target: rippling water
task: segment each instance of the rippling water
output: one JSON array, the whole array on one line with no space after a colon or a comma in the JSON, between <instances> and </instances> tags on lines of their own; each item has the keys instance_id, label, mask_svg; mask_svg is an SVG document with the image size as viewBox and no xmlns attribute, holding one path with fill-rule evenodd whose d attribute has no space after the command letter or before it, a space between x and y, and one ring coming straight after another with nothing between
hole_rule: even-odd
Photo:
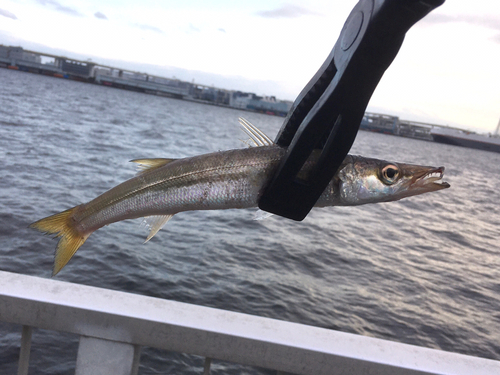
<instances>
[{"instance_id":1,"label":"rippling water","mask_svg":"<svg viewBox=\"0 0 500 375\"><path fill-rule=\"evenodd\" d=\"M138 220L116 223L94 233L56 279L280 319L433 348L500 360L500 211L499 206L500 154L364 132L360 132L351 153L389 160L446 167L445 180L451 183L451 189L397 202L365 206L316 209L301 223L277 217L253 222L254 210L238 210L182 213L175 216L146 246L142 244L147 233ZM274 138L282 123L280 118L147 95L20 72L0 69L0 157L3 163L0 178L0 266L2 270L50 278L56 241L25 228L30 222L87 201L135 174L128 160L147 157L182 157L244 146L236 118L243 116ZM35 329L33 336L30 374L74 374L78 337L71 335ZM141 358L140 374L200 373L202 358L145 348ZM16 372L21 327L4 324L0 324L0 374ZM213 373L240 373L259 374L268 372L215 361Z\"/></svg>"}]
</instances>

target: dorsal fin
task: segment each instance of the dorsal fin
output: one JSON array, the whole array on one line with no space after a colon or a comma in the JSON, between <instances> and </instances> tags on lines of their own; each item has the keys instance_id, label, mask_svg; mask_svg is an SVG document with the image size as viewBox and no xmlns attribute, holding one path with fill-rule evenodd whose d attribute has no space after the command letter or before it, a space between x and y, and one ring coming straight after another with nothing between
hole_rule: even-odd
<instances>
[{"instance_id":1,"label":"dorsal fin","mask_svg":"<svg viewBox=\"0 0 500 375\"><path fill-rule=\"evenodd\" d=\"M165 165L173 161L177 160L178 159L157 158L153 158L149 159L135 159L130 161L138 164L138 175L145 173L164 166Z\"/></svg>"},{"instance_id":2,"label":"dorsal fin","mask_svg":"<svg viewBox=\"0 0 500 375\"><path fill-rule=\"evenodd\" d=\"M240 117L239 121L243 131L250 137L249 141L245 142L250 147L271 146L275 143L264 133L245 119ZM253 143L251 145L250 141Z\"/></svg>"}]
</instances>

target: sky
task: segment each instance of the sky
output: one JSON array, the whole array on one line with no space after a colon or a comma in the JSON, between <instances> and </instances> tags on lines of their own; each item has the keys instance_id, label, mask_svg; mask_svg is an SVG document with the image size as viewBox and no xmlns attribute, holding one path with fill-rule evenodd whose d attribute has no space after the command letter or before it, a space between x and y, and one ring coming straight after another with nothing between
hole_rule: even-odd
<instances>
[{"instance_id":1,"label":"sky","mask_svg":"<svg viewBox=\"0 0 500 375\"><path fill-rule=\"evenodd\" d=\"M290 1L262 0L179 0L173 1L133 0L1 0L0 5L0 44L21 46L28 49L96 62L228 89L253 92L260 95L274 95L280 99L293 100L321 65L333 47L350 12L357 0L294 0ZM444 4L410 29L398 55L381 80L368 106L368 111L398 116L402 119L452 126L493 133L500 119L500 4L497 0L447 0Z\"/></svg>"}]
</instances>

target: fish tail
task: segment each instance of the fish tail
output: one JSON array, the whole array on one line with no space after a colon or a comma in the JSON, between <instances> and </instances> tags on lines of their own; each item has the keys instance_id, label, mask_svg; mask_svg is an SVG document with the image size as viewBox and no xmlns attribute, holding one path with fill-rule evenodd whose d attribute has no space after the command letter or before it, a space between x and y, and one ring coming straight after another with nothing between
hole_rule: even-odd
<instances>
[{"instance_id":1,"label":"fish tail","mask_svg":"<svg viewBox=\"0 0 500 375\"><path fill-rule=\"evenodd\" d=\"M56 248L54 264L52 276L55 276L68 262L76 252L83 244L92 232L83 233L77 229L77 221L74 220L74 215L81 206L77 206L54 215L44 218L29 225L29 227L37 230L46 234L55 234L55 237L61 237Z\"/></svg>"}]
</instances>

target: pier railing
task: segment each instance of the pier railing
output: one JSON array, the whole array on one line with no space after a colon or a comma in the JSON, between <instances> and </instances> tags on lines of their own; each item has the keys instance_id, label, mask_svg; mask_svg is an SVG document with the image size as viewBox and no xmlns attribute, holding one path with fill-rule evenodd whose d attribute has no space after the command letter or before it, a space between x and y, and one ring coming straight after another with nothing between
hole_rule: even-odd
<instances>
[{"instance_id":1,"label":"pier railing","mask_svg":"<svg viewBox=\"0 0 500 375\"><path fill-rule=\"evenodd\" d=\"M448 374L461 375L500 374L500 362L361 336L293 323L121 292L0 271L0 321L22 325L22 333L18 375L28 374L32 327L74 333L81 337L75 366L77 375L98 374L137 374L140 358L140 347L145 346L205 357L205 367L200 369L200 374L209 374L211 359L218 359L230 362L276 370L279 374L285 372L296 374L373 374L409 375L414 374Z\"/></svg>"}]
</instances>

